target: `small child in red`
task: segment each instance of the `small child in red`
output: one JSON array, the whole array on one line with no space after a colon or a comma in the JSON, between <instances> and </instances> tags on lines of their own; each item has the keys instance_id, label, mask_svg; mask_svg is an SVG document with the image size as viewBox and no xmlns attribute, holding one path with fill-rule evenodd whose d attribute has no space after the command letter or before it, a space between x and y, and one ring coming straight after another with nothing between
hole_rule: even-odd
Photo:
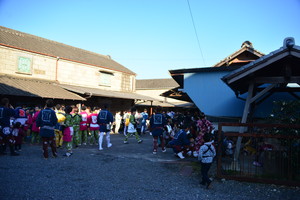
<instances>
[{"instance_id":1,"label":"small child in red","mask_svg":"<svg viewBox=\"0 0 300 200\"><path fill-rule=\"evenodd\" d=\"M21 147L23 142L23 138L25 137L25 133L22 127L21 128L21 124L20 122L16 122L14 125L12 132L12 134L15 140L15 150L17 151L21 151Z\"/></svg>"}]
</instances>

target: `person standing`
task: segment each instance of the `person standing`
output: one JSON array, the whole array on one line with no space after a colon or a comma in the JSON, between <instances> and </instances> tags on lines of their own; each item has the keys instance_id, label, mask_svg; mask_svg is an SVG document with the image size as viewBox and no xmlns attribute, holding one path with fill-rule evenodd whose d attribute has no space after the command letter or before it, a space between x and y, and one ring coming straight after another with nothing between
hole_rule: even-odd
<instances>
[{"instance_id":1,"label":"person standing","mask_svg":"<svg viewBox=\"0 0 300 200\"><path fill-rule=\"evenodd\" d=\"M81 109L82 111L78 114L80 114L82 119L81 120L79 128L79 145L83 144L84 145L88 144L87 143L88 137L88 115L89 115L87 111L86 112L87 108L87 107L83 105Z\"/></svg>"},{"instance_id":2,"label":"person standing","mask_svg":"<svg viewBox=\"0 0 300 200\"><path fill-rule=\"evenodd\" d=\"M112 144L110 141L110 137L111 125L113 122L113 115L107 109L107 105L104 105L104 107L99 113L97 117L97 121L100 127L99 130L100 130L99 137L99 150L103 150L102 146L104 134L105 132L106 134L107 147L109 148L113 145Z\"/></svg>"},{"instance_id":3,"label":"person standing","mask_svg":"<svg viewBox=\"0 0 300 200\"><path fill-rule=\"evenodd\" d=\"M35 112L33 113L32 122L32 127L31 140L31 144L34 144L36 142L38 145L40 142L40 137L39 133L41 128L36 125L36 121L41 110L40 107L36 106L35 108Z\"/></svg>"},{"instance_id":4,"label":"person standing","mask_svg":"<svg viewBox=\"0 0 300 200\"><path fill-rule=\"evenodd\" d=\"M94 145L96 142L96 145L98 145L99 137L99 125L97 121L97 119L99 111L99 107L94 107L91 114L88 116L88 120L90 135L90 139L89 143L90 145ZM102 144L100 149L100 146L99 147L100 150L102 148Z\"/></svg>"},{"instance_id":5,"label":"person standing","mask_svg":"<svg viewBox=\"0 0 300 200\"><path fill-rule=\"evenodd\" d=\"M57 152L55 138L55 134L54 129L56 125L58 120L57 119L55 111L52 109L54 105L52 99L48 99L46 102L45 110L44 108L38 115L36 122L37 127L40 127L40 135L42 139L43 145L43 155L45 159L48 159L48 143L50 146L52 151L53 157L57 157Z\"/></svg>"},{"instance_id":6,"label":"person standing","mask_svg":"<svg viewBox=\"0 0 300 200\"><path fill-rule=\"evenodd\" d=\"M72 143L74 130L73 125L73 118L71 114L71 113L73 109L71 106L66 106L65 111L66 115L65 115L66 117L64 125L65 126L63 134L63 141L67 142L66 143L66 147L67 151L65 155L63 155L68 157L73 154L72 149Z\"/></svg>"},{"instance_id":7,"label":"person standing","mask_svg":"<svg viewBox=\"0 0 300 200\"><path fill-rule=\"evenodd\" d=\"M141 129L141 133L144 134L145 134L147 126L148 115L147 110L148 109L144 109L144 112L141 113L143 119L142 120Z\"/></svg>"},{"instance_id":8,"label":"person standing","mask_svg":"<svg viewBox=\"0 0 300 200\"><path fill-rule=\"evenodd\" d=\"M198 159L199 160L201 164L201 168L202 180L199 184L206 185L206 188L209 189L211 185L211 181L208 176L208 172L210 168L213 161L214 156L215 158L216 152L214 147L212 144L212 136L210 133L206 133L203 137L205 143L200 147L200 149Z\"/></svg>"},{"instance_id":9,"label":"person standing","mask_svg":"<svg viewBox=\"0 0 300 200\"><path fill-rule=\"evenodd\" d=\"M59 104L57 104L56 107L56 115L58 120L58 124L57 122L55 129L56 140L56 144L57 148L58 148L62 147L63 141L63 134L64 122L66 118L65 115L65 111L63 110L61 105Z\"/></svg>"},{"instance_id":10,"label":"person standing","mask_svg":"<svg viewBox=\"0 0 300 200\"><path fill-rule=\"evenodd\" d=\"M117 113L116 111L115 120L115 131L114 131L117 135L119 132L119 130L121 125L122 117L120 113L121 113L119 110Z\"/></svg>"},{"instance_id":11,"label":"person standing","mask_svg":"<svg viewBox=\"0 0 300 200\"><path fill-rule=\"evenodd\" d=\"M136 139L139 142L137 143L141 143L142 141L139 136L136 129L137 127L137 122L135 118L136 110L137 112L136 108L132 108L131 110L131 114L129 118L129 123L127 132L128 132L125 138L124 143L124 144L128 144L128 139L131 134L134 134Z\"/></svg>"},{"instance_id":12,"label":"person standing","mask_svg":"<svg viewBox=\"0 0 300 200\"><path fill-rule=\"evenodd\" d=\"M11 135L11 129L10 118L14 116L15 112L12 106L10 105L9 100L8 98L3 98L2 100L1 98L0 113L0 154L5 154L6 146L9 145L11 155L14 156L18 156L19 154L15 152L13 140L10 140Z\"/></svg>"},{"instance_id":13,"label":"person standing","mask_svg":"<svg viewBox=\"0 0 300 200\"><path fill-rule=\"evenodd\" d=\"M162 113L160 112L162 111L161 107L157 107L155 114L154 113L150 119L150 127L153 138L153 154L155 154L157 153L158 143L158 138L159 138L161 142L162 152L166 152L165 144L165 140L163 136L164 128L166 124L166 119Z\"/></svg>"},{"instance_id":14,"label":"person standing","mask_svg":"<svg viewBox=\"0 0 300 200\"><path fill-rule=\"evenodd\" d=\"M80 139L79 133L80 125L81 120L82 122L82 118L81 115L77 112L79 112L78 107L74 107L73 109L73 113L74 112L72 116L73 120L73 127L74 131L73 138L73 142L76 149L78 147L81 140Z\"/></svg>"}]
</instances>

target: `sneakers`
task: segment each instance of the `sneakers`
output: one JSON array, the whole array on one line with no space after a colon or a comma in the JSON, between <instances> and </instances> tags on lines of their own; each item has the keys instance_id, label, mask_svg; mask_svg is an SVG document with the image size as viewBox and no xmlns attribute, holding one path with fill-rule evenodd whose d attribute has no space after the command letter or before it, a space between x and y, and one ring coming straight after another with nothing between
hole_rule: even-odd
<instances>
[{"instance_id":1,"label":"sneakers","mask_svg":"<svg viewBox=\"0 0 300 200\"><path fill-rule=\"evenodd\" d=\"M210 183L207 183L206 189L211 189L211 185L212 181L208 182Z\"/></svg>"},{"instance_id":2,"label":"sneakers","mask_svg":"<svg viewBox=\"0 0 300 200\"><path fill-rule=\"evenodd\" d=\"M162 152L165 153L167 151L165 147L163 150L162 148Z\"/></svg>"},{"instance_id":3,"label":"sneakers","mask_svg":"<svg viewBox=\"0 0 300 200\"><path fill-rule=\"evenodd\" d=\"M158 153L155 151L153 151L153 154L156 155Z\"/></svg>"},{"instance_id":4,"label":"sneakers","mask_svg":"<svg viewBox=\"0 0 300 200\"><path fill-rule=\"evenodd\" d=\"M184 159L185 158L182 153L183 152L179 152L178 154L177 152L177 155L180 159Z\"/></svg>"},{"instance_id":5,"label":"sneakers","mask_svg":"<svg viewBox=\"0 0 300 200\"><path fill-rule=\"evenodd\" d=\"M109 148L113 145L110 143L106 146Z\"/></svg>"},{"instance_id":6,"label":"sneakers","mask_svg":"<svg viewBox=\"0 0 300 200\"><path fill-rule=\"evenodd\" d=\"M143 142L143 140L139 140L138 142L139 144Z\"/></svg>"},{"instance_id":7,"label":"sneakers","mask_svg":"<svg viewBox=\"0 0 300 200\"><path fill-rule=\"evenodd\" d=\"M128 141L124 141L124 144L128 144Z\"/></svg>"},{"instance_id":8,"label":"sneakers","mask_svg":"<svg viewBox=\"0 0 300 200\"><path fill-rule=\"evenodd\" d=\"M99 148L99 151L102 151L103 149L104 148Z\"/></svg>"},{"instance_id":9,"label":"sneakers","mask_svg":"<svg viewBox=\"0 0 300 200\"><path fill-rule=\"evenodd\" d=\"M198 157L198 153L199 152L195 151L194 150L193 155L195 158Z\"/></svg>"},{"instance_id":10,"label":"sneakers","mask_svg":"<svg viewBox=\"0 0 300 200\"><path fill-rule=\"evenodd\" d=\"M69 157L73 154L68 152L65 154L64 155L64 156Z\"/></svg>"},{"instance_id":11,"label":"sneakers","mask_svg":"<svg viewBox=\"0 0 300 200\"><path fill-rule=\"evenodd\" d=\"M255 162L254 160L253 165L258 167L262 167L262 164L256 161Z\"/></svg>"}]
</instances>

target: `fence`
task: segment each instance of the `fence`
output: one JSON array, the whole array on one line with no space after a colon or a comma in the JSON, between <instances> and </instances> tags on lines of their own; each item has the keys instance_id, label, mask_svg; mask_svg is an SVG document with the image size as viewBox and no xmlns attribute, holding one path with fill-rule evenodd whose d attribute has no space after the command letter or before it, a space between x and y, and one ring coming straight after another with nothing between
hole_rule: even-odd
<instances>
[{"instance_id":1,"label":"fence","mask_svg":"<svg viewBox=\"0 0 300 200\"><path fill-rule=\"evenodd\" d=\"M217 172L217 176L221 178L245 181L268 183L295 186L300 186L300 125L270 124L257 124L235 123L219 123L218 129ZM240 137L241 144L239 151L235 147L239 140ZM224 132L224 130L229 128L234 128L239 132L229 131Z\"/></svg>"}]
</instances>

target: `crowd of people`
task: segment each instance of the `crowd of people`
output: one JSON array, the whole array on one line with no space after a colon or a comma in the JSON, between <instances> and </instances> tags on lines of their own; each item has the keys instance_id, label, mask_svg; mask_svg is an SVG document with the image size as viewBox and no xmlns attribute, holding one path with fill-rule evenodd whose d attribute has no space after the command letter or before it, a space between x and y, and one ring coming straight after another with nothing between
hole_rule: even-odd
<instances>
[{"instance_id":1,"label":"crowd of people","mask_svg":"<svg viewBox=\"0 0 300 200\"><path fill-rule=\"evenodd\" d=\"M53 157L57 157L57 148L61 148L64 144L66 151L65 156L70 157L73 153L73 148L77 148L82 145L97 145L99 150L102 151L104 147L103 139L105 134L107 148L113 147L110 138L110 133L120 133L125 135L124 144L128 144L129 137L133 135L136 139L137 143L142 143L142 136L149 133L153 138L153 154L157 154L160 146L162 153L166 152L168 148L172 148L176 156L181 159L188 157L194 157L199 159L201 163L202 180L201 184L209 186L211 182L207 175L210 166L216 153L212 140L213 140L212 132L214 128L211 122L206 119L205 114L201 112L189 113L176 113L172 111L164 111L161 107L157 107L152 115L148 116L147 109L140 113L134 106L130 111L117 112L113 115L108 109L105 104L102 108L96 107L92 108L82 105L80 109L75 106L55 105L51 99L47 100L44 108L36 107L32 109L25 106L14 108L10 105L8 98L2 98L0 108L0 126L1 131L0 144L0 154L6 154L7 147L9 147L11 156L17 156L21 150L23 141L28 141L32 144L39 144L42 140L43 155L45 159L48 159L48 147L51 147Z\"/></svg>"}]
</instances>

